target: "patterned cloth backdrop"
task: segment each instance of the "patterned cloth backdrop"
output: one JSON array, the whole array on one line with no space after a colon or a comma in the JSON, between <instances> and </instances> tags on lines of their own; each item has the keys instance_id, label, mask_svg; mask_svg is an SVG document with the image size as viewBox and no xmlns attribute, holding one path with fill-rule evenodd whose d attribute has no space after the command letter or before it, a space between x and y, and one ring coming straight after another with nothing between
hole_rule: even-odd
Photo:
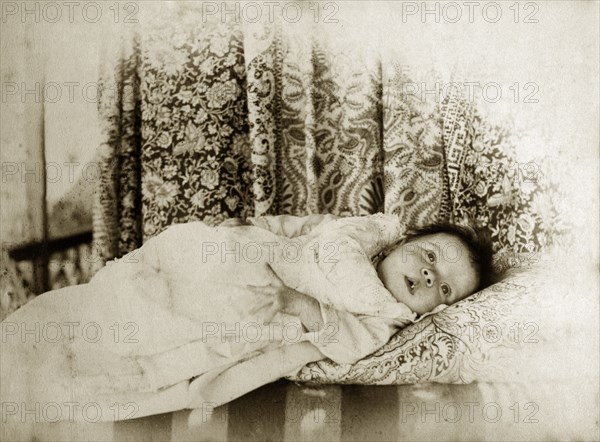
<instances>
[{"instance_id":1,"label":"patterned cloth backdrop","mask_svg":"<svg viewBox=\"0 0 600 442\"><path fill-rule=\"evenodd\" d=\"M331 213L341 215L362 215L381 211L400 214L408 227L443 220L468 222L489 230L498 250L533 253L549 243L556 231L567 228L549 221L557 218L549 192L536 191L550 187L537 170L523 170L514 160L515 137L505 128L490 127L460 94L450 94L437 101L406 92L404 86L414 79L409 65L396 57L378 54L370 48L347 42L315 23L286 24L264 23L249 25L206 19L194 5L179 5L159 20L123 37L117 48L107 48L101 79L100 113L106 141L99 150L102 178L96 202L94 230L95 249L101 251L98 266L135 248L173 223L200 220L214 225L229 217L269 214ZM440 74L433 71L419 72L419 82L435 82ZM523 182L536 184L523 187Z\"/></svg>"},{"instance_id":2,"label":"patterned cloth backdrop","mask_svg":"<svg viewBox=\"0 0 600 442\"><path fill-rule=\"evenodd\" d=\"M401 214L407 225L423 224L450 217L450 205L443 136L444 119L449 111L448 99L442 104L422 102L417 97L401 93L406 74L397 59L382 71L382 60L366 48L344 45L312 24L314 32L296 32L305 29L275 24L245 26L214 21L198 27L199 12L192 7L179 6L171 16L123 38L117 50L108 50L102 78L105 90L99 107L106 141L100 150L103 178L96 203L94 231L96 249L101 251L102 261L123 255L173 223L200 220L214 225L229 217L249 215L331 213L341 215L362 215L382 211Z\"/></svg>"},{"instance_id":3,"label":"patterned cloth backdrop","mask_svg":"<svg viewBox=\"0 0 600 442\"><path fill-rule=\"evenodd\" d=\"M487 125L474 106L455 91L440 99L426 100L405 90L413 79L431 83L442 79L434 69L417 70L392 54L384 54L336 34L317 23L259 23L248 25L206 19L193 4L177 5L152 24L123 37L117 49L108 49L102 79L106 86L99 106L106 140L99 152L103 172L94 215L94 246L102 258L98 264L131 251L173 223L201 220L214 226L229 217L270 214L313 214L361 215L379 212L396 213L411 227L442 220L472 223L490 232L502 265L515 265L512 253L536 254L563 226L556 220L549 181L539 178L526 188L520 182L529 172L514 167L514 137L508 130ZM384 349L351 367L341 367L326 361L309 365L298 378L312 382L397 383L433 380L441 382L469 382L480 379L491 380L498 371L498 356L528 351L521 346L482 338L467 344L452 334L451 326L476 322L484 326L495 311L506 312L501 327L509 327L514 310L518 322L536 313L536 297L528 293L536 288L520 275L517 280L509 279L397 334Z\"/></svg>"}]
</instances>

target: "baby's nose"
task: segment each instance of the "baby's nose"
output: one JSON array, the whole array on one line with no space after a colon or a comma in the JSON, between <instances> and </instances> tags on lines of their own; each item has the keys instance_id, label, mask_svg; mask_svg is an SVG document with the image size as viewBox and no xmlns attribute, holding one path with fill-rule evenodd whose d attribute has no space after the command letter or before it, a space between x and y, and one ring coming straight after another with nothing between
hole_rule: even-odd
<instances>
[{"instance_id":1,"label":"baby's nose","mask_svg":"<svg viewBox=\"0 0 600 442\"><path fill-rule=\"evenodd\" d=\"M425 283L427 287L432 287L434 282L434 275L432 271L425 268L421 269L421 274Z\"/></svg>"}]
</instances>

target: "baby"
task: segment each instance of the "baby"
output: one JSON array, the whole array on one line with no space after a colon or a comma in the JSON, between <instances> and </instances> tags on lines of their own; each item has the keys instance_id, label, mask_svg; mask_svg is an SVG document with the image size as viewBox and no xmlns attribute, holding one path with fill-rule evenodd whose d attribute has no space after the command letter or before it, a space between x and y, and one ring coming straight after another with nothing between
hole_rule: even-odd
<instances>
[{"instance_id":1,"label":"baby","mask_svg":"<svg viewBox=\"0 0 600 442\"><path fill-rule=\"evenodd\" d=\"M434 226L407 233L398 216L378 214L373 216L340 218L330 215L257 217L244 222L231 219L215 229L199 221L171 226L136 250L100 270L88 284L56 290L39 296L6 319L5 338L0 343L2 358L3 401L60 402L96 403L103 409L103 419L123 419L110 413L114 403L136 403L136 417L188 408L202 408L203 404L221 405L267 383L296 373L308 363L328 358L340 364L351 364L382 347L397 330L414 322L427 313L465 298L489 282L491 250L469 229L448 225ZM67 324L91 324L100 332L88 339L63 333L57 339L35 340L22 338L17 325L31 331L36 323ZM115 335L115 325L123 325L125 336Z\"/></svg>"},{"instance_id":2,"label":"baby","mask_svg":"<svg viewBox=\"0 0 600 442\"><path fill-rule=\"evenodd\" d=\"M283 324L295 317L305 330L300 340L272 349L261 349L259 353L219 373L217 377L200 376L190 383L191 408L199 407L203 401L222 404L248 391L248 385L240 385L237 379L244 378L257 387L285 376L294 375L307 363L328 358L339 364L351 364L382 347L399 329L466 297L488 284L492 275L491 248L473 230L448 224L441 224L407 232L397 216L378 214L372 216L339 218L331 215L316 215L297 217L287 215L228 220L221 225L232 232L241 239L246 235L255 239L262 237L271 241L276 238L284 245L296 240L303 259L290 262L281 256L263 263L249 274L239 279L249 293L255 294L247 305L251 316L266 318L273 323ZM252 274L257 274L257 283L242 283ZM231 269L240 275L245 272L243 265Z\"/></svg>"},{"instance_id":3,"label":"baby","mask_svg":"<svg viewBox=\"0 0 600 442\"><path fill-rule=\"evenodd\" d=\"M492 264L492 249L489 241L472 229L443 222L407 232L400 241L388 247L376 256L372 261L381 282L397 301L407 306L411 311L421 315L431 312L441 305L451 305L484 288L495 280L495 273ZM289 314L302 316L304 325L313 324L322 316L319 304L314 298L287 286L269 265L269 271L274 282L261 286L248 286L255 294L270 296L273 300L273 309L279 309ZM319 227L339 218L332 215L313 215L301 218L284 215L270 217L250 218L244 221L238 218L225 221L220 225L231 227L249 225L261 227L283 236L294 237L317 232Z\"/></svg>"}]
</instances>

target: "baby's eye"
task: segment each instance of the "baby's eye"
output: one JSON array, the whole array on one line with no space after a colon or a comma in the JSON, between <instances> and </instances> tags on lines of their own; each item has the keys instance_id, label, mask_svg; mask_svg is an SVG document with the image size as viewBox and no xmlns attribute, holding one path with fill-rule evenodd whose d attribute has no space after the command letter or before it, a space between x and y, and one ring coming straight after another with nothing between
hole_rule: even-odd
<instances>
[{"instance_id":1,"label":"baby's eye","mask_svg":"<svg viewBox=\"0 0 600 442\"><path fill-rule=\"evenodd\" d=\"M435 263L436 259L436 256L434 252L430 251L428 251L427 254L427 259L428 259L430 263Z\"/></svg>"},{"instance_id":2,"label":"baby's eye","mask_svg":"<svg viewBox=\"0 0 600 442\"><path fill-rule=\"evenodd\" d=\"M451 291L450 287L446 284L442 284L441 286L441 290L444 296L450 295Z\"/></svg>"}]
</instances>

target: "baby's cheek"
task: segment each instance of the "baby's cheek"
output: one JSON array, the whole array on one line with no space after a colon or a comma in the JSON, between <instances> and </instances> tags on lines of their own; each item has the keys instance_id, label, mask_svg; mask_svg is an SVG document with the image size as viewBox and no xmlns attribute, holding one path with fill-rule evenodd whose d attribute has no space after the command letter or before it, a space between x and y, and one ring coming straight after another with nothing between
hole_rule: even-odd
<instances>
[{"instance_id":1,"label":"baby's cheek","mask_svg":"<svg viewBox=\"0 0 600 442\"><path fill-rule=\"evenodd\" d=\"M383 268L379 274L379 276L383 284L386 288L386 289L390 290L392 285L393 279L392 275L388 268Z\"/></svg>"}]
</instances>

